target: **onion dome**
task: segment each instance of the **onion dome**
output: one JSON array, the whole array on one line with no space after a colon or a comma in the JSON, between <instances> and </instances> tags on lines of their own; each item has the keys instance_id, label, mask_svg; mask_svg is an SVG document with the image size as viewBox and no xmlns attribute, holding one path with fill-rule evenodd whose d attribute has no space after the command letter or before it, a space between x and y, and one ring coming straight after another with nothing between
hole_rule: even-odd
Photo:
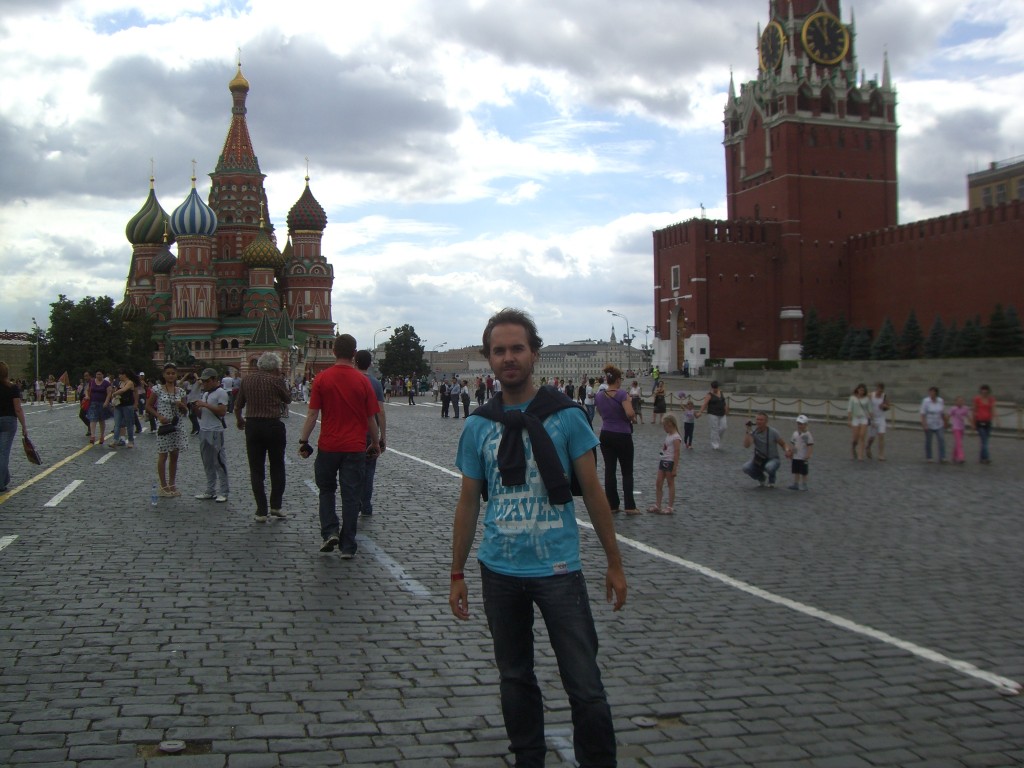
<instances>
[{"instance_id":1,"label":"onion dome","mask_svg":"<svg viewBox=\"0 0 1024 768\"><path fill-rule=\"evenodd\" d=\"M154 177L151 176L149 194L141 209L130 219L126 226L125 233L127 239L134 245L159 244L163 241L164 225L167 215L157 200L154 188Z\"/></svg>"},{"instance_id":2,"label":"onion dome","mask_svg":"<svg viewBox=\"0 0 1024 768\"><path fill-rule=\"evenodd\" d=\"M308 174L305 178L306 185L304 191L287 216L288 229L293 232L301 230L322 232L326 228L327 218L325 211L312 194L309 187L309 177Z\"/></svg>"},{"instance_id":3,"label":"onion dome","mask_svg":"<svg viewBox=\"0 0 1024 768\"><path fill-rule=\"evenodd\" d=\"M199 196L195 187L196 179L193 175L191 192L182 204L175 209L170 218L171 230L176 237L187 236L212 236L217 230L217 218L215 212Z\"/></svg>"},{"instance_id":4,"label":"onion dome","mask_svg":"<svg viewBox=\"0 0 1024 768\"><path fill-rule=\"evenodd\" d=\"M236 76L229 82L229 90L233 92L237 90L246 92L250 89L250 85L247 79L242 75L240 62L239 61Z\"/></svg>"},{"instance_id":5,"label":"onion dome","mask_svg":"<svg viewBox=\"0 0 1024 768\"><path fill-rule=\"evenodd\" d=\"M152 262L152 270L154 274L168 274L172 271L176 264L176 256L165 247L159 254L155 256Z\"/></svg>"},{"instance_id":6,"label":"onion dome","mask_svg":"<svg viewBox=\"0 0 1024 768\"><path fill-rule=\"evenodd\" d=\"M285 246L282 250L282 254L283 258L286 263L292 259L293 255L293 247L292 242L290 236L289 236L286 242Z\"/></svg>"},{"instance_id":7,"label":"onion dome","mask_svg":"<svg viewBox=\"0 0 1024 768\"><path fill-rule=\"evenodd\" d=\"M114 313L119 316L123 322L128 323L139 320L143 317L143 312L141 308L132 302L128 296L126 295L121 303L114 308Z\"/></svg>"},{"instance_id":8,"label":"onion dome","mask_svg":"<svg viewBox=\"0 0 1024 768\"><path fill-rule=\"evenodd\" d=\"M284 257L270 238L266 230L264 221L261 216L258 235L242 252L241 260L250 267L276 269L284 265L285 261Z\"/></svg>"}]
</instances>

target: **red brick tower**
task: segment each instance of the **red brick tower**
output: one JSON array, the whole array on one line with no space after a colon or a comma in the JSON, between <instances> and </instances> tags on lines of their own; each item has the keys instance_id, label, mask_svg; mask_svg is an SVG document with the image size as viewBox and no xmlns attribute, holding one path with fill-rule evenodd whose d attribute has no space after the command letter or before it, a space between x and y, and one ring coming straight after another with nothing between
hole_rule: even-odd
<instances>
[{"instance_id":1,"label":"red brick tower","mask_svg":"<svg viewBox=\"0 0 1024 768\"><path fill-rule=\"evenodd\" d=\"M217 280L217 303L221 316L241 316L249 282L246 265L242 259L243 251L258 237L262 211L269 211L264 184L265 175L261 172L253 148L246 120L246 101L250 82L242 75L240 62L236 74L229 84L233 103L229 128L220 157L211 178L209 205L216 212L218 223L217 238L213 256L213 265ZM266 232L273 242L273 227L267 215Z\"/></svg>"},{"instance_id":2,"label":"red brick tower","mask_svg":"<svg viewBox=\"0 0 1024 768\"><path fill-rule=\"evenodd\" d=\"M802 317L813 306L821 316L850 315L849 262L844 263L842 246L849 235L883 229L897 224L896 96L885 60L881 83L858 72L855 50L855 24L841 22L840 0L770 0L768 25L758 34L759 70L757 79L742 85L738 98L732 83L723 121L729 221L778 221L781 227L780 248L774 268L773 301L779 320L777 343L780 357L798 356Z\"/></svg>"}]
</instances>

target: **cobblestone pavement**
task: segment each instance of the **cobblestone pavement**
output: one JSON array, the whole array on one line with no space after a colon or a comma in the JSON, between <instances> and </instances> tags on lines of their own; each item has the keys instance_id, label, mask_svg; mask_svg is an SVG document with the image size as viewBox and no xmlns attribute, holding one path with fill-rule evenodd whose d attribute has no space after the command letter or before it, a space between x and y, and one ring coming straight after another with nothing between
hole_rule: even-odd
<instances>
[{"instance_id":1,"label":"cobblestone pavement","mask_svg":"<svg viewBox=\"0 0 1024 768\"><path fill-rule=\"evenodd\" d=\"M452 619L447 604L451 520L459 485L453 462L461 421L445 420L430 399L416 407L389 404L389 450L378 464L375 517L361 524L361 552L351 561L320 553L311 465L293 454L304 407L296 404L289 422L288 521L258 524L252 518L242 435L232 428L227 439L232 491L228 504L195 501L202 473L196 439L181 457L180 498L148 503L156 464L151 434L139 435L136 451L86 448L75 408L29 407L29 428L48 465L31 468L19 453L12 458L13 492L0 498L0 765L258 768L274 766L496 767L510 765L476 573L467 575L474 617L466 624ZM732 419L724 451L712 452L700 421L694 450L683 455L677 515L617 518L631 592L625 610L614 614L603 601L602 552L592 530L582 530L584 557L602 646L601 661L616 723L621 767L818 766L822 768L1024 766L1024 697L1006 691L1024 680L1024 535L1021 517L1023 444L1012 439L995 442L993 465L962 465L925 464L920 433L892 433L887 462L851 462L845 428L811 425L817 441L809 493L788 491L785 466L777 490L760 489L740 472L742 419ZM540 637L538 666L548 705L549 766L571 765L569 711L545 637ZM651 504L661 428L646 423L636 428L638 505ZM159 741L184 739L187 754L155 757ZM787 437L794 425L777 423Z\"/></svg>"}]
</instances>

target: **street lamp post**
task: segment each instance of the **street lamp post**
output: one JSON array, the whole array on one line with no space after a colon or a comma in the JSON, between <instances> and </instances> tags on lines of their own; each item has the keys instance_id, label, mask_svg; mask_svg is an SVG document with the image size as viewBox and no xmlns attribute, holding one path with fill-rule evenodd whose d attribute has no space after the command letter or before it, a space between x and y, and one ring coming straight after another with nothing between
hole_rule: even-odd
<instances>
[{"instance_id":1,"label":"street lamp post","mask_svg":"<svg viewBox=\"0 0 1024 768\"><path fill-rule=\"evenodd\" d=\"M373 341L373 345L372 354L375 359L377 346L376 341L377 335L391 330L392 326L389 325L374 332Z\"/></svg>"},{"instance_id":2,"label":"street lamp post","mask_svg":"<svg viewBox=\"0 0 1024 768\"><path fill-rule=\"evenodd\" d=\"M35 317L32 318L35 332L35 379L33 382L32 392L35 393L36 389L36 384L39 380L39 327Z\"/></svg>"},{"instance_id":3,"label":"street lamp post","mask_svg":"<svg viewBox=\"0 0 1024 768\"><path fill-rule=\"evenodd\" d=\"M627 367L631 370L631 345L632 337L630 337L630 325L627 317L623 314L614 311L610 309L605 310L610 314L621 318L625 321L626 327L626 335L624 339L627 344Z\"/></svg>"}]
</instances>

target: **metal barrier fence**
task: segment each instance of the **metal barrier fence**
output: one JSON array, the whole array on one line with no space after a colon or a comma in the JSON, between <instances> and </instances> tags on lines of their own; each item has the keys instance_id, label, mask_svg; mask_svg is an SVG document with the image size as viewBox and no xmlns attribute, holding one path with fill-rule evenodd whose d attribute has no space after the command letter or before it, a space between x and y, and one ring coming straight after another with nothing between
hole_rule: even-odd
<instances>
[{"instance_id":1,"label":"metal barrier fence","mask_svg":"<svg viewBox=\"0 0 1024 768\"><path fill-rule=\"evenodd\" d=\"M812 422L828 424L846 424L848 420L847 412L848 398L819 400L805 399L786 399L764 396L726 395L731 416L752 419L759 412L764 411L772 419L785 416L807 415ZM993 428L993 434L1024 440L1024 407L1011 403L997 403L995 423L999 425ZM887 415L889 428L909 428L920 429L919 405L912 405L892 403ZM666 399L668 408L681 409L687 400L692 399L698 411L704 397L694 398L690 396L680 399L674 392L666 392ZM644 409L648 414L652 400L645 394Z\"/></svg>"}]
</instances>

